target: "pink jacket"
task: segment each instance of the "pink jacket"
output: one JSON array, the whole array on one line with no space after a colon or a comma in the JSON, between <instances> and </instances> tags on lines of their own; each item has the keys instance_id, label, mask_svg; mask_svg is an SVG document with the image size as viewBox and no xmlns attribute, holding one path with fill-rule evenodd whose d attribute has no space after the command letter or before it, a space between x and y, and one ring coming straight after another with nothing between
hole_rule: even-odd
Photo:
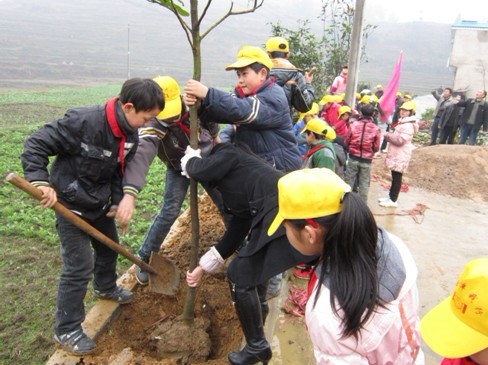
<instances>
[{"instance_id":1,"label":"pink jacket","mask_svg":"<svg viewBox=\"0 0 488 365\"><path fill-rule=\"evenodd\" d=\"M347 76L345 76L341 71L341 74L335 78L331 86L330 91L331 93L338 94L345 93L346 89L347 80Z\"/></svg>"},{"instance_id":2,"label":"pink jacket","mask_svg":"<svg viewBox=\"0 0 488 365\"><path fill-rule=\"evenodd\" d=\"M315 299L316 285L306 307L306 322L313 345L317 365L413 365L424 365L424 357L421 347L419 326L420 320L418 313L419 301L416 281L418 272L414 260L405 244L397 237L389 233L389 237L393 242L399 251L406 269L407 275L397 299L387 304L385 308L379 308L362 329L357 341L354 337L341 338L341 320L333 313L330 303L330 293L326 286L322 286L317 303L313 306Z\"/></svg>"},{"instance_id":3,"label":"pink jacket","mask_svg":"<svg viewBox=\"0 0 488 365\"><path fill-rule=\"evenodd\" d=\"M404 173L406 172L411 158L413 147L412 141L414 134L418 132L418 126L416 116L409 117L400 119L393 133L388 133L384 136L389 143L387 155L385 161L385 166L389 169L397 172Z\"/></svg>"}]
</instances>

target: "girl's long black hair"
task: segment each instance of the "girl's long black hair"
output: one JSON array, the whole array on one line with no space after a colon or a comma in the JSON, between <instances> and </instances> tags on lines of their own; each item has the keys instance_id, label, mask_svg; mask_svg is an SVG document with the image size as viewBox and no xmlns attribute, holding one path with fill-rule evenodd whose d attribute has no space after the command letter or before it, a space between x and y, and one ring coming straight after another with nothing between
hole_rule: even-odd
<instances>
[{"instance_id":1,"label":"girl's long black hair","mask_svg":"<svg viewBox=\"0 0 488 365\"><path fill-rule=\"evenodd\" d=\"M334 215L313 219L327 229L322 255L323 267L318 279L319 283L314 303L315 307L322 285L327 275L329 279L328 285L330 292L330 304L334 313L340 317L337 311L342 310L344 314L342 318L343 332L343 338L353 336L357 338L359 332L374 312L377 306L380 305L377 266L378 259L376 251L378 236L377 226L372 213L360 196L355 193L348 193L344 195L342 211ZM305 226L305 221L293 221L298 225Z\"/></svg>"}]
</instances>

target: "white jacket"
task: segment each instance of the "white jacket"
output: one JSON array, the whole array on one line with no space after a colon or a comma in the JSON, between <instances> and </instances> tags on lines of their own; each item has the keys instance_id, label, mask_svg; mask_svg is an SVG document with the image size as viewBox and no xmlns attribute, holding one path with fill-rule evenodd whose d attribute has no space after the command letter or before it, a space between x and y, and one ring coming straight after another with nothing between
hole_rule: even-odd
<instances>
[{"instance_id":1,"label":"white jacket","mask_svg":"<svg viewBox=\"0 0 488 365\"><path fill-rule=\"evenodd\" d=\"M405 280L396 299L387 304L385 308L379 307L369 320L361 331L357 340L353 337L341 338L341 320L333 313L330 303L330 290L323 284L318 300L314 307L317 284L315 286L306 307L306 321L311 339L314 346L315 357L318 365L330 364L335 365L366 365L370 364L387 365L406 365L413 364L424 365L424 358L421 348L419 326L420 320L418 314L419 301L416 280L418 272L416 265L408 249L399 238L384 231L397 248L404 263L406 274Z\"/></svg>"}]
</instances>

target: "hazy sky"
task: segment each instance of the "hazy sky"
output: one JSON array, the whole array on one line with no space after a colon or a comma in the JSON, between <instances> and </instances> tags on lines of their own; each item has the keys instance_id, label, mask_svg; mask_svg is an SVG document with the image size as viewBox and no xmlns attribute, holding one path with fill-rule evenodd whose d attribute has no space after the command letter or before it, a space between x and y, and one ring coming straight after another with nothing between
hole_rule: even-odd
<instances>
[{"instance_id":1,"label":"hazy sky","mask_svg":"<svg viewBox=\"0 0 488 365\"><path fill-rule=\"evenodd\" d=\"M488 18L488 6L486 0L466 0L462 1L456 0L409 0L404 2L387 0L365 0L367 16L370 21L418 21L423 21L443 23L453 23L459 15L465 20L471 20L486 21Z\"/></svg>"}]
</instances>

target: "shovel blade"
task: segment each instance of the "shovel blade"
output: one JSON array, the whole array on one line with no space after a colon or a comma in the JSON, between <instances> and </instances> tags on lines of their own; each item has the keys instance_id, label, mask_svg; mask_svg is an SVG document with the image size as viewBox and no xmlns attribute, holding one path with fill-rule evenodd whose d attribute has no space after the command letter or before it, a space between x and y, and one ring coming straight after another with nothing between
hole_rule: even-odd
<instances>
[{"instance_id":1,"label":"shovel blade","mask_svg":"<svg viewBox=\"0 0 488 365\"><path fill-rule=\"evenodd\" d=\"M174 263L170 260L158 254L153 252L150 258L149 264L158 274L149 273L149 289L154 292L170 296L174 295L177 288L179 284L179 273Z\"/></svg>"}]
</instances>

